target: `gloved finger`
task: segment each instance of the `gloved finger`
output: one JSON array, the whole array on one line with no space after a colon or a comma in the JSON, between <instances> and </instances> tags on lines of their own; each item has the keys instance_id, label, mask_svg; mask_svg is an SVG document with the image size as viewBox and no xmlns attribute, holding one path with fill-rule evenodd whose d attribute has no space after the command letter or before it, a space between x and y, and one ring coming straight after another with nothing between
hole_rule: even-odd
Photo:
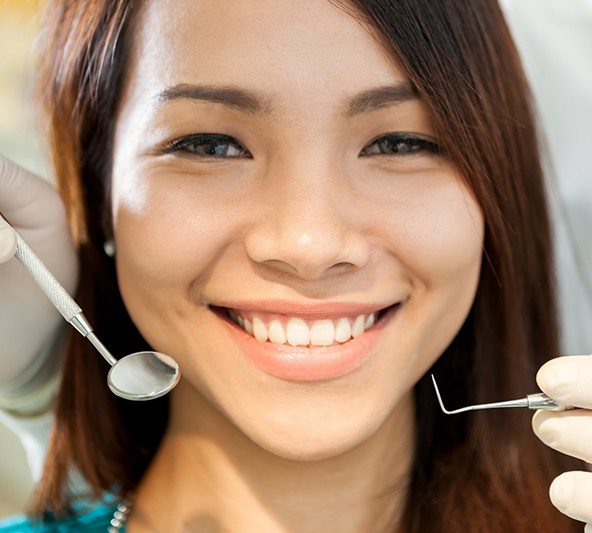
<instances>
[{"instance_id":1,"label":"gloved finger","mask_svg":"<svg viewBox=\"0 0 592 533\"><path fill-rule=\"evenodd\" d=\"M3 263L12 258L16 249L16 234L14 230L0 214L0 263Z\"/></svg>"},{"instance_id":2,"label":"gloved finger","mask_svg":"<svg viewBox=\"0 0 592 533\"><path fill-rule=\"evenodd\" d=\"M555 478L551 484L549 491L549 495L553 505L563 513L573 519L588 523L592 522L592 507L590 503L592 500L592 473L580 471L565 472Z\"/></svg>"},{"instance_id":3,"label":"gloved finger","mask_svg":"<svg viewBox=\"0 0 592 533\"><path fill-rule=\"evenodd\" d=\"M548 446L560 452L577 458L592 464L592 410L578 409L569 411L556 412L541 410L537 410L532 418L532 427L535 434ZM589 499L592 503L592 492Z\"/></svg>"},{"instance_id":4,"label":"gloved finger","mask_svg":"<svg viewBox=\"0 0 592 533\"><path fill-rule=\"evenodd\" d=\"M539 369L536 378L538 384L542 391L550 397L555 400L582 408L592 409L592 355L566 355L549 360Z\"/></svg>"},{"instance_id":5,"label":"gloved finger","mask_svg":"<svg viewBox=\"0 0 592 533\"><path fill-rule=\"evenodd\" d=\"M59 198L55 188L49 182L26 170L0 153L0 210L15 228L26 227L43 227L47 220L46 210L58 210ZM39 202L42 198L44 209L40 209Z\"/></svg>"},{"instance_id":6,"label":"gloved finger","mask_svg":"<svg viewBox=\"0 0 592 533\"><path fill-rule=\"evenodd\" d=\"M587 523L584 530L584 533L592 533L592 523Z\"/></svg>"}]
</instances>

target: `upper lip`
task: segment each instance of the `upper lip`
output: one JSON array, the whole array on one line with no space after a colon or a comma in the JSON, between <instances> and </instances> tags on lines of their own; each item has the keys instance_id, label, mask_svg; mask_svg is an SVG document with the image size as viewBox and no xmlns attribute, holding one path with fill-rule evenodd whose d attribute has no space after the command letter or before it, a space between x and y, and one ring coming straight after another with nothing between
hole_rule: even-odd
<instances>
[{"instance_id":1,"label":"upper lip","mask_svg":"<svg viewBox=\"0 0 592 533\"><path fill-rule=\"evenodd\" d=\"M399 302L400 300L381 303L337 302L300 303L288 300L277 300L268 299L264 300L247 300L219 302L210 304L215 307L224 307L237 310L271 313L294 316L298 316L310 320L339 317L352 316L357 316L363 314L369 314L380 311Z\"/></svg>"}]
</instances>

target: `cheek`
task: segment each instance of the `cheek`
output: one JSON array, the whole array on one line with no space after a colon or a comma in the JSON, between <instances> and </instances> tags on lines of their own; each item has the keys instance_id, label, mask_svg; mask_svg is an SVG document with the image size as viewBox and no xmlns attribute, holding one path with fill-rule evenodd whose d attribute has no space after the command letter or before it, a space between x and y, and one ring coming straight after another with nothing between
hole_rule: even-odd
<instances>
[{"instance_id":1,"label":"cheek","mask_svg":"<svg viewBox=\"0 0 592 533\"><path fill-rule=\"evenodd\" d=\"M393 331L392 345L407 356L400 358L386 357L382 362L380 372L389 377L385 382L392 383L405 382L404 387L411 388L441 354L452 341L462 326L471 308L478 284L481 265L484 224L481 209L467 188L458 180L443 175L441 181L431 180L428 187L420 191L418 186L413 193L402 195L399 200L391 198L391 205L395 203L395 210L391 209L390 223L392 228L390 246L410 286L410 298L400 316L399 329Z\"/></svg>"},{"instance_id":2,"label":"cheek","mask_svg":"<svg viewBox=\"0 0 592 533\"><path fill-rule=\"evenodd\" d=\"M132 319L144 337L153 347L171 355L180 353L177 345L186 335L181 324L199 322L196 318L196 304L203 284L207 282L209 269L216 261L221 250L225 250L236 234L236 219L231 216L220 216L228 211L220 197L183 186L180 182L159 182L155 178L154 183L138 180L136 186L121 183L114 188L113 203L117 274L121 296Z\"/></svg>"},{"instance_id":3,"label":"cheek","mask_svg":"<svg viewBox=\"0 0 592 533\"><path fill-rule=\"evenodd\" d=\"M154 184L142 184L140 195L137 187L129 187L129 194L122 189L114 200L114 227L117 246L121 252L117 254L123 275L133 276L137 285L141 282L150 285L158 283L160 289L189 282L210 263L215 256L236 235L234 218L228 215L228 208L223 199L197 187L183 187L178 181L166 186L154 179Z\"/></svg>"},{"instance_id":4,"label":"cheek","mask_svg":"<svg viewBox=\"0 0 592 533\"><path fill-rule=\"evenodd\" d=\"M402 226L404 230L399 234L397 245L400 259L414 276L421 281L426 290L466 284L467 276L479 269L482 250L484 223L480 208L467 189L460 182L448 182L430 190L428 194L415 196L402 211L405 220Z\"/></svg>"}]
</instances>

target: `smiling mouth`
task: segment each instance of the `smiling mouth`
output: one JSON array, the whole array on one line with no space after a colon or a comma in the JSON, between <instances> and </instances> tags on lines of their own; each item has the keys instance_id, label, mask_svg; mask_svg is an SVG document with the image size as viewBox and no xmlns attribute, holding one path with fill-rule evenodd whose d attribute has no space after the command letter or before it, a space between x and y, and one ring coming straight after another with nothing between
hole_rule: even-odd
<instances>
[{"instance_id":1,"label":"smiling mouth","mask_svg":"<svg viewBox=\"0 0 592 533\"><path fill-rule=\"evenodd\" d=\"M367 331L382 325L384 318L400 307L401 301L376 312L354 317L341 317L334 319L327 319L312 321L306 321L296 316L282 316L265 323L255 313L249 314L250 320L230 308L210 305L209 308L220 318L228 322L263 343L267 343L305 347L311 348L344 344L362 335Z\"/></svg>"}]
</instances>

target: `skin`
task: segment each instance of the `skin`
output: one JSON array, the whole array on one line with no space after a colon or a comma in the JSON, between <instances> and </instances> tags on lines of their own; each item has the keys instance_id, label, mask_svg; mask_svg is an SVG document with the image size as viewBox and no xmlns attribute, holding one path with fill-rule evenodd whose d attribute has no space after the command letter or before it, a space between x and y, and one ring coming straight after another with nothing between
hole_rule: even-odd
<instances>
[{"instance_id":1,"label":"skin","mask_svg":"<svg viewBox=\"0 0 592 533\"><path fill-rule=\"evenodd\" d=\"M474 300L481 263L484 223L481 210L455 167L442 155L423 153L360 156L362 150L384 133L404 131L436 139L424 106L418 98L346 119L338 113L343 100L363 90L406 80L401 69L386 57L370 34L354 18L325 0L310 0L304 10L297 2L215 0L199 2L176 0L174 10L168 2L146 2L135 21L133 54L116 119L111 197L118 281L129 314L152 348L175 357L184 377L171 394L171 421L159 450L140 485L128 526L129 531L311 531L376 531L389 520L395 524L402 509L414 445L413 386L446 348L462 325ZM299 302L350 301L381 303L409 299L386 329L379 351L353 374L322 382L289 382L269 376L250 364L225 331L225 325L205 305L210 302L267 298L287 299ZM157 105L153 96L177 83L232 84L266 93L277 111L269 117L255 117L216 103L181 98ZM194 153L162 154L163 144L185 135L206 132L232 136L252 157L205 160Z\"/></svg>"}]
</instances>

